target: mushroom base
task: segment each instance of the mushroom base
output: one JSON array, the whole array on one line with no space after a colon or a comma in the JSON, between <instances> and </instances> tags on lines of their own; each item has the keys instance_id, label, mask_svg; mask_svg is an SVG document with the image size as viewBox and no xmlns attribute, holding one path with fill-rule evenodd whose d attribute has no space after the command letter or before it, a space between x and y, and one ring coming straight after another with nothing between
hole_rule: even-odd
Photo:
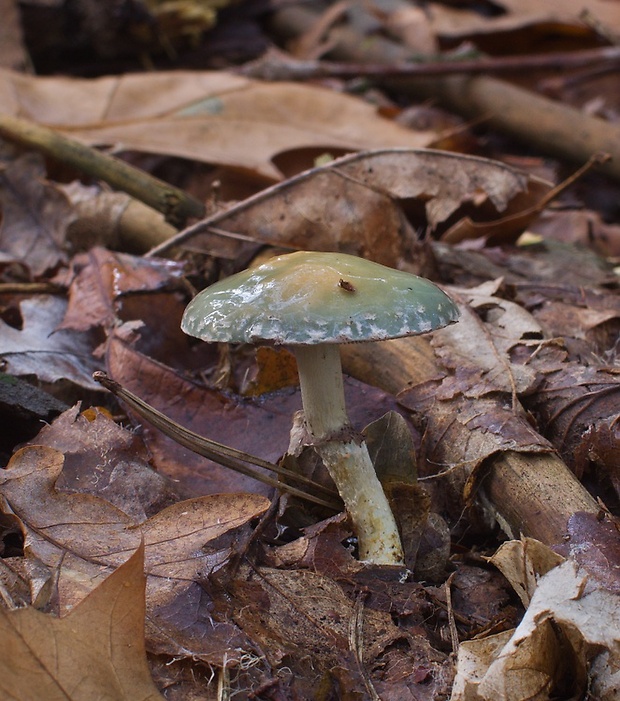
<instances>
[{"instance_id":1,"label":"mushroom base","mask_svg":"<svg viewBox=\"0 0 620 701\"><path fill-rule=\"evenodd\" d=\"M338 489L355 529L358 539L360 560L377 564L403 564L404 560L402 546L395 519L373 465L365 443L350 440L345 442L327 441L313 446L325 465Z\"/></svg>"}]
</instances>

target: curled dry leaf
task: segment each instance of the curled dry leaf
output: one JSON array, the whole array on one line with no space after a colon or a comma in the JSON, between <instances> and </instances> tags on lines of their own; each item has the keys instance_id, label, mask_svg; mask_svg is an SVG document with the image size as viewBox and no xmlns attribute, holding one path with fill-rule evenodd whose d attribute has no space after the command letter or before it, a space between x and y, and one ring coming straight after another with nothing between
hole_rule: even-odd
<instances>
[{"instance_id":1,"label":"curled dry leaf","mask_svg":"<svg viewBox=\"0 0 620 701\"><path fill-rule=\"evenodd\" d=\"M424 433L419 466L423 474L436 473L439 465L446 474L442 481L446 479L452 488L443 495L446 500L452 492L457 517L462 508L462 498L468 503L475 495L480 468L490 457L512 451L533 454L553 453L553 447L530 425L524 412L499 393L480 397L473 403L467 396L471 382L469 377L449 376L440 381L433 381L416 386L402 393L399 398L401 405L410 410L415 422L423 423Z\"/></svg>"},{"instance_id":2,"label":"curled dry leaf","mask_svg":"<svg viewBox=\"0 0 620 701\"><path fill-rule=\"evenodd\" d=\"M340 158L327 165L312 169L261 192L223 212L214 215L191 227L154 251L160 252L174 246L187 245L196 250L235 259L244 244L237 238L250 236L254 242L313 250L333 250L357 254L394 267L404 260L410 262L415 239L414 228L435 232L472 209L482 215L488 211L508 213L523 207L538 193L548 191L550 184L495 161L447 152L400 148L364 152ZM401 205L406 200L410 222Z\"/></svg>"},{"instance_id":3,"label":"curled dry leaf","mask_svg":"<svg viewBox=\"0 0 620 701\"><path fill-rule=\"evenodd\" d=\"M534 361L542 381L537 393L524 401L527 407L536 417L542 431L578 475L582 476L591 464L597 464L617 480L617 471L619 448L617 442L620 389L620 372L614 366L584 366L575 362L565 362L559 365L555 363L553 354L546 364L544 354Z\"/></svg>"},{"instance_id":4,"label":"curled dry leaf","mask_svg":"<svg viewBox=\"0 0 620 701\"><path fill-rule=\"evenodd\" d=\"M537 380L536 373L532 368L522 363L512 362L511 349L518 344L531 342L537 344L543 339L542 329L533 316L521 306L495 295L502 281L494 281L469 289L451 287L447 288L454 299L460 302L461 315L459 323L435 333L432 342L445 367L471 377L471 384L466 391L467 396L478 397L495 392L504 392L512 395L516 402L517 397L531 392Z\"/></svg>"},{"instance_id":5,"label":"curled dry leaf","mask_svg":"<svg viewBox=\"0 0 620 701\"><path fill-rule=\"evenodd\" d=\"M500 283L496 280L472 289L450 288L450 293L459 305L461 315L458 325L434 332L431 342L444 367L455 373L420 384L399 394L400 403L422 419L425 431L422 456L427 470L434 465L443 465L458 492L464 488L466 497L477 480L476 470L491 456L506 451L515 451L544 453L551 451L551 445L531 427L519 402L520 395L531 390L537 380L536 373L528 367L512 361L511 347L531 339L540 344L541 329L532 316L522 308L495 295Z\"/></svg>"},{"instance_id":6,"label":"curled dry leaf","mask_svg":"<svg viewBox=\"0 0 620 701\"><path fill-rule=\"evenodd\" d=\"M565 561L542 545L524 541L521 545L510 543L503 545L493 559L509 578L516 590L530 600L524 618L514 631L483 639L464 642L460 647L452 701L514 701L534 698L543 701L565 694L577 697L587 692L601 701L612 701L616 698L620 674L620 606L616 593L589 576L588 571L571 559Z\"/></svg>"},{"instance_id":7,"label":"curled dry leaf","mask_svg":"<svg viewBox=\"0 0 620 701\"><path fill-rule=\"evenodd\" d=\"M74 607L144 542L147 579L147 646L150 650L171 655L188 655L221 665L224 658L237 659L240 650L251 646L233 624L216 622L211 615L211 603L204 594L199 580L225 561L230 554L234 536L253 519L258 517L267 509L269 501L259 495L243 494L214 495L176 503L141 524L107 501L93 494L68 494L55 487L63 467L63 454L46 446L32 446L20 450L12 459L3 475L0 491L24 527L27 559L36 559L49 569L49 577L55 581L57 609L63 614Z\"/></svg>"},{"instance_id":8,"label":"curled dry leaf","mask_svg":"<svg viewBox=\"0 0 620 701\"><path fill-rule=\"evenodd\" d=\"M122 564L67 615L60 618L29 608L7 611L0 607L0 688L3 698L16 700L41 699L48 701L91 701L96 698L118 701L163 701L151 678L146 659L144 640L144 593L143 554L141 548Z\"/></svg>"},{"instance_id":9,"label":"curled dry leaf","mask_svg":"<svg viewBox=\"0 0 620 701\"><path fill-rule=\"evenodd\" d=\"M491 15L476 11L434 4L430 11L431 23L434 30L439 36L458 42L481 35L489 35L518 30L540 24L544 27L551 25L565 26L572 37L575 32L583 32L585 29L582 17L583 5L579 0L555 0L542 5L534 0L499 0L494 4L503 11ZM588 6L589 12L604 26L614 27L617 23L616 8L605 0L591 0Z\"/></svg>"},{"instance_id":10,"label":"curled dry leaf","mask_svg":"<svg viewBox=\"0 0 620 701\"><path fill-rule=\"evenodd\" d=\"M69 304L60 328L85 331L95 327L113 328L119 321L119 317L123 316L123 303L122 298L133 293L153 292L178 286L183 270L182 264L157 258L146 259L141 257L109 251L103 248L95 247L85 253L77 255L72 259L69 288Z\"/></svg>"},{"instance_id":11,"label":"curled dry leaf","mask_svg":"<svg viewBox=\"0 0 620 701\"><path fill-rule=\"evenodd\" d=\"M561 337L568 353L568 359L576 360L585 365L612 365L619 352L620 310L620 297L617 293L615 281L595 274L583 283L573 275L573 271L569 265L564 274L546 282L531 279L515 283L516 301L530 311L544 330L546 337ZM588 267L588 259L580 252L579 256L582 261L582 271ZM600 274L605 275L604 262L599 258Z\"/></svg>"}]
</instances>

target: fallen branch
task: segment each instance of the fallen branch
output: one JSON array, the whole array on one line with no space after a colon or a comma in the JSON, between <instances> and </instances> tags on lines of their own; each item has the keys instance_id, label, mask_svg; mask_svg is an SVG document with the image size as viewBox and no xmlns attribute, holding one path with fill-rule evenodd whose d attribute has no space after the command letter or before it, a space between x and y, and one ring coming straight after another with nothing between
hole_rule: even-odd
<instances>
[{"instance_id":1,"label":"fallen branch","mask_svg":"<svg viewBox=\"0 0 620 701\"><path fill-rule=\"evenodd\" d=\"M553 452L532 452L512 450L502 450L484 461L472 478L475 484L466 485L471 494L475 489L485 506L491 508L499 525L510 537L529 536L549 545L561 544L566 536L569 517L578 512L600 513L600 507L559 457ZM432 347L426 338L414 337L372 344L350 344L342 348L344 370L359 379L397 395L413 386L441 378L444 371L438 364ZM464 442L470 439L475 440L474 433L480 429L463 428ZM455 454L452 461L458 462L459 456ZM446 448L449 453L451 445Z\"/></svg>"}]
</instances>

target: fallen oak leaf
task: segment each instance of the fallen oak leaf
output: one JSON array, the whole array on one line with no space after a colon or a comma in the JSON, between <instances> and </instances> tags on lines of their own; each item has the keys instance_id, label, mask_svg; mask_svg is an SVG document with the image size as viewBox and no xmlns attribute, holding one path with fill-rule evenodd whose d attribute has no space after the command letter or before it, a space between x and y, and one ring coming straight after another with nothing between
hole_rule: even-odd
<instances>
[{"instance_id":1,"label":"fallen oak leaf","mask_svg":"<svg viewBox=\"0 0 620 701\"><path fill-rule=\"evenodd\" d=\"M144 640L145 578L143 571L143 548L141 547L125 563L121 565L65 617L60 618L29 608L7 611L0 607L0 690L3 698L25 701L44 699L48 701L91 701L96 698L108 701L155 701L163 699L152 681L147 663Z\"/></svg>"},{"instance_id":2,"label":"fallen oak leaf","mask_svg":"<svg viewBox=\"0 0 620 701\"><path fill-rule=\"evenodd\" d=\"M69 494L61 492L55 486L63 466L63 454L45 446L29 446L16 452L3 474L0 489L11 510L21 521L25 537L25 559L36 559L54 571L58 608L61 614L76 606L131 553L144 541L147 576L147 644L150 651L178 656L191 656L215 664L223 664L223 659L234 660L240 649L252 647L233 624L214 620L199 580L213 569L221 565L231 553L234 539L242 528L267 510L269 502L265 497L253 494L218 494L175 503L144 522L138 523L105 500L92 494Z\"/></svg>"}]
</instances>

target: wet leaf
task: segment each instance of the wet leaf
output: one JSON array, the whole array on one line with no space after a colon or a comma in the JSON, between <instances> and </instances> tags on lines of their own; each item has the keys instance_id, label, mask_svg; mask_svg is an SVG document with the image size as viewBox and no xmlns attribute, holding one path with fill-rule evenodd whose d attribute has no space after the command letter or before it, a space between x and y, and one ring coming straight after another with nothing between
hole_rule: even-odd
<instances>
[{"instance_id":1,"label":"wet leaf","mask_svg":"<svg viewBox=\"0 0 620 701\"><path fill-rule=\"evenodd\" d=\"M38 699L53 701L91 701L95 698L117 701L155 701L162 698L152 681L146 661L144 642L144 580L142 550L121 565L66 616L59 618L28 608L9 611L0 608L0 687L3 697L23 701Z\"/></svg>"}]
</instances>

